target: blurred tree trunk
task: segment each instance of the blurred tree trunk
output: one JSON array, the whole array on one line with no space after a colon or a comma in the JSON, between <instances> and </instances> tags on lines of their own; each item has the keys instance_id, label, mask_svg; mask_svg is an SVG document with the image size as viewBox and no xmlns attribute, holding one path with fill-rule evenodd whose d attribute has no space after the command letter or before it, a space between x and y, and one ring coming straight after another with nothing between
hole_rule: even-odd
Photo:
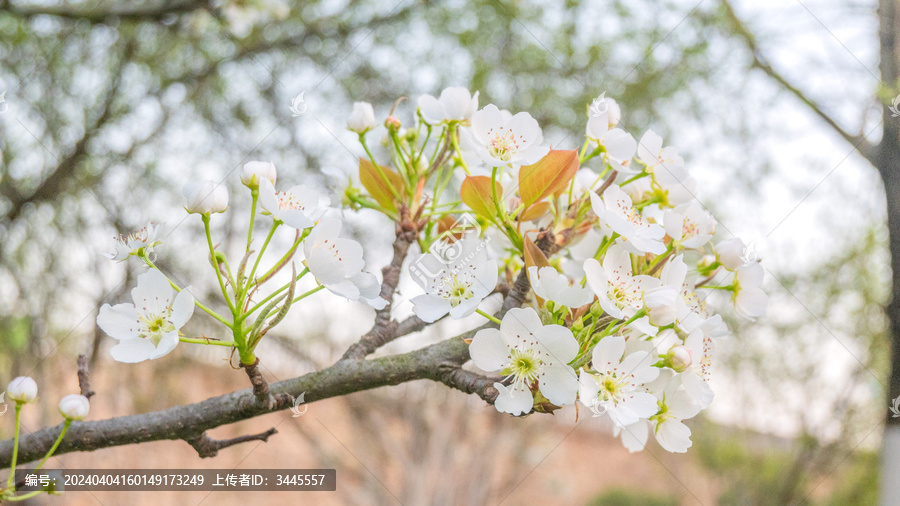
<instances>
[{"instance_id":1,"label":"blurred tree trunk","mask_svg":"<svg viewBox=\"0 0 900 506\"><path fill-rule=\"evenodd\" d=\"M886 195L889 238L892 272L892 296L887 307L892 354L891 361L891 374L888 392L888 404L900 394L900 124L886 105L882 107L883 133L881 141L876 149L875 163L883 181ZM894 0L881 0L878 11L880 23L880 71L883 84L892 88L898 83L898 23L898 2ZM882 447L881 504L890 504L900 498L900 448L900 418L895 418L887 411Z\"/></svg>"},{"instance_id":2,"label":"blurred tree trunk","mask_svg":"<svg viewBox=\"0 0 900 506\"><path fill-rule=\"evenodd\" d=\"M798 87L770 65L757 44L755 36L736 14L728 0L721 0L731 33L743 40L754 57L752 66L763 71L782 88L792 94L850 144L878 170L885 189L890 252L892 272L891 295L885 310L889 323L889 338L891 346L891 373L887 391L888 397L885 408L896 398L900 396L900 118L895 118L887 103L882 99L882 138L878 144L871 144L862 133L854 134L842 128L838 122ZM881 83L893 95L897 94L900 74L898 70L900 44L897 39L900 32L900 0L881 0L878 4L880 60L879 64ZM881 503L886 505L900 502L900 450L900 418L895 418L889 410L885 409L886 417L882 448L881 493ZM875 91L880 98L882 89Z\"/></svg>"}]
</instances>

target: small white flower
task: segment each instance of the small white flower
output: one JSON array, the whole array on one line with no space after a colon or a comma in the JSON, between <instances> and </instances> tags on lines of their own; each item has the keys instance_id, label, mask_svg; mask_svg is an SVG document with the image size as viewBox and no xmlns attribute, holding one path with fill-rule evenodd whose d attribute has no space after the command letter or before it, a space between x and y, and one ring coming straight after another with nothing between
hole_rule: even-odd
<instances>
[{"instance_id":1,"label":"small white flower","mask_svg":"<svg viewBox=\"0 0 900 506\"><path fill-rule=\"evenodd\" d=\"M6 392L10 400L16 401L18 403L27 403L32 402L36 399L38 388L34 379L26 376L15 377L8 385Z\"/></svg>"},{"instance_id":2,"label":"small white flower","mask_svg":"<svg viewBox=\"0 0 900 506\"><path fill-rule=\"evenodd\" d=\"M316 221L326 212L328 203L318 192L302 185L298 185L285 192L276 192L274 187L269 180L263 180L260 186L259 195L260 204L265 211L272 215L275 220L281 221L289 226L300 230L312 227Z\"/></svg>"},{"instance_id":3,"label":"small white flower","mask_svg":"<svg viewBox=\"0 0 900 506\"><path fill-rule=\"evenodd\" d=\"M371 104L366 102L355 102L351 113L348 119L348 129L359 134L363 134L376 127L376 122L374 114L374 110Z\"/></svg>"},{"instance_id":4,"label":"small white flower","mask_svg":"<svg viewBox=\"0 0 900 506\"><path fill-rule=\"evenodd\" d=\"M89 414L90 408L90 404L88 398L82 395L72 394L64 397L60 400L58 408L61 415L68 419L75 420L82 420Z\"/></svg>"},{"instance_id":5,"label":"small white flower","mask_svg":"<svg viewBox=\"0 0 900 506\"><path fill-rule=\"evenodd\" d=\"M598 297L599 304L608 314L614 318L620 319L633 316L636 312L644 307L644 294L645 290L659 286L659 280L650 276L644 275L633 276L630 255L621 246L615 245L608 249L602 265L597 260L590 258L584 262L584 268L588 285Z\"/></svg>"},{"instance_id":6,"label":"small white flower","mask_svg":"<svg viewBox=\"0 0 900 506\"><path fill-rule=\"evenodd\" d=\"M156 225L149 223L146 227L126 235L119 235L116 239L115 253L102 253L108 258L115 261L122 261L126 259L131 255L137 255L142 248L148 255L152 253L155 246L161 243L158 239L161 228L161 225Z\"/></svg>"},{"instance_id":7,"label":"small white flower","mask_svg":"<svg viewBox=\"0 0 900 506\"><path fill-rule=\"evenodd\" d=\"M190 287L184 289L176 295L165 275L153 268L138 277L138 284L131 292L134 304L125 303L112 306L105 304L100 310L96 323L111 337L120 341L110 351L113 358L119 362L134 363L161 357L171 352L177 345L179 341L178 331L187 323L194 311L194 299L190 292Z\"/></svg>"},{"instance_id":8,"label":"small white flower","mask_svg":"<svg viewBox=\"0 0 900 506\"><path fill-rule=\"evenodd\" d=\"M659 412L649 419L655 424L654 433L658 443L667 451L675 453L685 453L692 444L690 439L691 431L682 421L696 416L701 408L693 402L691 398L681 385L681 375L675 375L667 384L659 401Z\"/></svg>"},{"instance_id":9,"label":"small white flower","mask_svg":"<svg viewBox=\"0 0 900 506\"><path fill-rule=\"evenodd\" d=\"M469 348L471 358L476 366L485 371L499 371L513 382L508 387L500 383L493 384L500 393L494 404L498 411L519 415L531 411L534 402L531 387L536 383L541 393L553 404L559 406L574 404L578 389L577 373L567 364L578 354L578 344L570 330L560 325L543 325L537 313L531 308L513 308L505 314L499 329L483 329L476 333Z\"/></svg>"},{"instance_id":10,"label":"small white flower","mask_svg":"<svg viewBox=\"0 0 900 506\"><path fill-rule=\"evenodd\" d=\"M671 146L663 148L663 142L661 137L652 130L648 130L641 138L637 147L637 158L647 165L646 172L651 173L655 173L658 167L663 167L671 171L684 166L684 161L678 154L677 148Z\"/></svg>"},{"instance_id":11,"label":"small white flower","mask_svg":"<svg viewBox=\"0 0 900 506\"><path fill-rule=\"evenodd\" d=\"M222 184L210 180L193 182L185 185L182 190L185 200L185 208L188 213L208 214L211 213L222 213L228 208L228 193L226 187Z\"/></svg>"},{"instance_id":12,"label":"small white flower","mask_svg":"<svg viewBox=\"0 0 900 506\"><path fill-rule=\"evenodd\" d=\"M728 270L734 271L744 264L745 252L747 248L742 240L736 236L717 243L714 249L718 262Z\"/></svg>"},{"instance_id":13,"label":"small white flower","mask_svg":"<svg viewBox=\"0 0 900 506\"><path fill-rule=\"evenodd\" d=\"M666 251L666 247L661 241L666 233L663 227L658 224L648 222L632 204L631 198L618 185L613 185L605 190L602 197L598 196L595 192L590 192L592 208L604 230L618 233L624 240L626 245L636 253L647 253L660 254Z\"/></svg>"},{"instance_id":14,"label":"small white flower","mask_svg":"<svg viewBox=\"0 0 900 506\"><path fill-rule=\"evenodd\" d=\"M715 231L716 220L698 203L693 201L688 203L680 205L672 210L665 210L663 220L665 231L678 245L688 249L697 249L708 243Z\"/></svg>"},{"instance_id":15,"label":"small white flower","mask_svg":"<svg viewBox=\"0 0 900 506\"><path fill-rule=\"evenodd\" d=\"M361 300L368 303L377 309L385 307L387 301L379 297L379 289L377 281L372 274L364 272L363 248L357 241L339 237L342 226L341 221L335 218L324 218L314 228L303 244L306 265L319 283L333 293L351 300Z\"/></svg>"},{"instance_id":16,"label":"small white flower","mask_svg":"<svg viewBox=\"0 0 900 506\"><path fill-rule=\"evenodd\" d=\"M585 370L581 372L579 380L580 384L579 398L584 405L590 408L597 414L608 414L615 424L623 427L635 423L640 419L649 417L657 413L657 400L655 396L642 390L643 385L652 381L658 376L660 369L653 367L653 357L645 351L638 351L625 356L626 342L624 336L613 335L602 338L592 352L592 371Z\"/></svg>"},{"instance_id":17,"label":"small white flower","mask_svg":"<svg viewBox=\"0 0 900 506\"><path fill-rule=\"evenodd\" d=\"M426 123L433 125L441 124L446 121L464 121L469 120L478 108L478 91L473 96L465 87L448 87L442 91L439 99L429 95L424 95L419 98L418 105L422 116Z\"/></svg>"},{"instance_id":18,"label":"small white flower","mask_svg":"<svg viewBox=\"0 0 900 506\"><path fill-rule=\"evenodd\" d=\"M493 104L489 105L474 114L471 119L471 127L465 130L468 142L477 155L489 166L496 167L512 164L516 166L534 164L549 153L549 148L541 145L543 140L541 128L533 117L525 111L508 118Z\"/></svg>"},{"instance_id":19,"label":"small white flower","mask_svg":"<svg viewBox=\"0 0 900 506\"><path fill-rule=\"evenodd\" d=\"M452 244L452 255L437 255L430 253L422 255L410 265L410 271L415 281L426 293L412 298L414 313L426 322L434 322L448 313L455 319L463 318L474 313L481 301L491 293L496 286L498 278L498 268L496 260L489 258L485 243L476 237L465 237Z\"/></svg>"},{"instance_id":20,"label":"small white flower","mask_svg":"<svg viewBox=\"0 0 900 506\"><path fill-rule=\"evenodd\" d=\"M754 321L765 314L768 301L767 294L760 288L763 278L764 271L762 265L758 263L741 265L735 272L735 289L733 299L735 309L739 316L749 320Z\"/></svg>"},{"instance_id":21,"label":"small white flower","mask_svg":"<svg viewBox=\"0 0 900 506\"><path fill-rule=\"evenodd\" d=\"M251 189L259 187L260 183L264 179L270 181L273 186L276 183L277 173L274 163L270 162L254 161L250 161L244 165L240 179L243 184Z\"/></svg>"},{"instance_id":22,"label":"small white flower","mask_svg":"<svg viewBox=\"0 0 900 506\"><path fill-rule=\"evenodd\" d=\"M652 176L652 180L659 188L658 196L663 199L663 203L669 207L674 207L688 202L695 198L696 186L696 181L683 164L668 164L653 172ZM637 183L643 182L649 184L646 177L633 182Z\"/></svg>"},{"instance_id":23,"label":"small white flower","mask_svg":"<svg viewBox=\"0 0 900 506\"><path fill-rule=\"evenodd\" d=\"M571 308L577 308L593 302L594 294L590 288L574 284L565 276L552 267L544 267L540 268L533 266L528 269L529 277L533 289L536 295L546 300Z\"/></svg>"}]
</instances>

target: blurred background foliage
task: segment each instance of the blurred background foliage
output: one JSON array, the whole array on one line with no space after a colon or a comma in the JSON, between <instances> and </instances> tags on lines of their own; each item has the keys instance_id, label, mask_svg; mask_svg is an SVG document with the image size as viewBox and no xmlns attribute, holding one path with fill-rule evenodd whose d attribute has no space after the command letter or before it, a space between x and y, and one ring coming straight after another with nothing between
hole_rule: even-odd
<instances>
[{"instance_id":1,"label":"blurred background foliage","mask_svg":"<svg viewBox=\"0 0 900 506\"><path fill-rule=\"evenodd\" d=\"M698 197L720 220L719 236L765 237L771 315L757 323L730 321L736 335L722 345L715 371L718 409L694 427L696 445L688 455L715 477L712 495L720 504L873 504L877 480L876 448L888 354L883 311L889 288L883 194L866 165L855 158L803 208L811 210L780 228L787 213L847 151L798 104L756 70L718 2L663 1L329 0L294 3L265 0L172 2L3 2L0 6L0 84L8 108L0 119L0 379L27 373L40 377L86 351L97 371L109 367L105 338L93 323L99 305L125 297L139 268L111 264L97 253L109 249L112 235L140 228L149 220L165 223L169 235L160 249L167 271L181 279L206 260L181 254L199 224L184 220L180 207L180 185L197 178L227 180L235 208L249 199L237 191L233 171L252 159L273 160L286 184L302 182L330 191L334 203L359 153L343 125L353 100L370 101L383 118L399 96L398 117L410 123L416 98L453 84L480 91L480 102L530 112L542 126L546 143L571 150L582 143L585 107L602 91L622 103L624 127L638 136L650 126L681 149L701 184ZM850 107L868 111L877 103L870 87L853 85L864 69L817 46L827 36L788 7L762 13L750 9L747 15L794 75L861 130L868 120L843 113ZM418 435L442 433L442 417L427 411L430 399L398 389L347 402L351 415L376 435L386 416L418 428ZM840 19L840 34L867 64L873 57L872 2L848 4L824 1L811 3L827 24ZM320 322L300 325L278 337L287 349L302 350L304 367L322 366L339 353L337 331ZM350 232L366 242L369 265L374 271L388 258L391 228L383 218L366 215L349 219ZM670 504L635 490L592 492L590 504ZM486 468L505 460L512 474L530 472L512 451L486 456ZM427 462L382 451L374 445L373 461ZM290 101L302 91L308 110L298 118L291 117ZM138 406L157 410L181 399L174 393ZM227 248L242 217L217 229ZM212 277L189 278L196 290L212 293ZM373 501L390 500L374 482ZM182 365L153 365L159 373ZM506 497L496 489L479 497Z\"/></svg>"}]
</instances>

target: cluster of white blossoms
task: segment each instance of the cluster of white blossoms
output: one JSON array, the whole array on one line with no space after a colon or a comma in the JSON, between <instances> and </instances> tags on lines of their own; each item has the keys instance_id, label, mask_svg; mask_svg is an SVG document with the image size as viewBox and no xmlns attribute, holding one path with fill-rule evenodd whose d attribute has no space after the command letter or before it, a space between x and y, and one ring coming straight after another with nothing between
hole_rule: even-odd
<instances>
[{"instance_id":1,"label":"cluster of white blossoms","mask_svg":"<svg viewBox=\"0 0 900 506\"><path fill-rule=\"evenodd\" d=\"M534 244L535 237L519 230L539 230L561 248L554 258L538 261L525 255L525 267L534 294L527 308L508 310L498 327L477 331L469 348L474 365L487 372L498 372L496 409L516 416L579 403L596 416L609 418L628 450L642 450L651 434L669 452L685 452L690 445L690 429L683 423L710 405L714 396L709 383L715 341L730 334L720 315L713 313L706 299L713 292L726 293L737 314L752 321L766 313L767 297L760 287L763 269L739 238L727 239L713 246L716 221L695 196L697 187L676 147L664 145L662 138L650 129L637 139L618 126L622 112L617 102L601 95L588 109L584 144L572 167L548 163L554 152L544 143L538 122L525 111L513 114L490 104L478 110L478 96L463 88L447 88L439 97L423 96L418 101L419 121L450 136L457 155L450 170L465 172L460 199L481 219L476 231L445 233L435 240L438 246L412 260L408 271L424 292L412 299L414 313L428 323L446 316L464 318L479 310L480 303L497 288L498 275L520 269L523 250L516 239ZM362 136L377 127L372 107L358 102L347 125ZM562 177L564 183L534 199L530 195L533 183L553 186ZM495 190L511 183L518 184L518 196ZM498 236L508 235L513 247L488 242Z\"/></svg>"},{"instance_id":2,"label":"cluster of white blossoms","mask_svg":"<svg viewBox=\"0 0 900 506\"><path fill-rule=\"evenodd\" d=\"M717 292L740 317L753 321L766 313L767 297L761 286L764 270L755 254L738 237L715 242L716 221L696 197L697 185L677 150L650 129L637 139L620 126L623 111L615 101L602 95L589 105L581 150L550 149L537 122L528 112L511 113L491 104L479 109L479 94L456 87L418 98L415 120L407 128L392 112L380 125L371 103L355 102L346 127L357 134L365 155L359 159L359 189L351 183L344 192L342 205L361 212L379 211L395 223L394 262L386 269L384 286L364 268L363 246L340 235L342 223L328 214L330 200L302 184L278 192L274 164L250 161L240 177L253 196L246 252L240 263L230 263L211 238L210 216L228 210L228 194L221 182L205 181L184 186L185 209L202 217L212 266L231 315L222 316L160 273L148 255L159 244L156 226L122 238L110 257L120 261L135 255L149 266L132 293L133 303L102 307L97 324L120 343L111 350L115 360L134 362L166 355L180 342L232 346L244 365L255 364L254 347L297 301L321 289L383 310L397 287L397 271L408 250L421 252L408 257L405 270L422 290L411 298L414 314L424 322L482 316L494 323L476 332L468 350L475 366L496 376L494 407L512 415L554 411L568 404L609 420L629 451L644 448L651 434L666 451L685 452L691 443L687 421L709 406L714 396L709 383L715 343L730 331L706 299ZM191 338L181 333L196 306L229 328L234 341ZM256 270L271 238L281 224L297 237L289 251L268 270ZM291 262L297 251L303 251L303 270L279 288L260 294L259 287ZM269 234L257 252L252 237L257 207L272 220ZM498 292L519 307L489 315L485 299ZM367 136L378 134L385 129L380 162L367 144ZM297 282L308 272L316 279L316 287L297 296Z\"/></svg>"},{"instance_id":3,"label":"cluster of white blossoms","mask_svg":"<svg viewBox=\"0 0 900 506\"><path fill-rule=\"evenodd\" d=\"M230 318L221 315L195 299L190 287L180 288L156 267L149 255L159 243L159 227L151 224L138 232L118 238L114 252L105 256L120 262L134 255L144 261L150 269L138 276L137 286L132 290L133 303L101 306L97 320L98 326L119 343L110 350L114 360L131 363L162 357L173 351L180 341L230 345L242 352L242 359L252 357L253 349L266 328L264 324L276 325L295 300L286 294L293 294L295 283L308 272L316 279L316 287L306 295L323 288L348 299L363 301L379 310L388 303L379 296L380 286L374 275L364 271L363 249L359 242L339 236L343 224L337 218L325 217L331 201L309 187L297 185L283 191L276 190L277 172L272 162L251 161L245 164L240 175L241 182L252 191L253 201L246 254L237 271L233 273L224 255L213 246L209 224L212 214L226 212L229 208L229 194L224 184L213 181L197 181L183 186L184 208L188 213L201 215L206 228L210 258L216 258L213 268L231 313ZM230 328L234 341L190 339L182 330L194 313L195 305ZM280 261L267 272L257 272L257 266L275 231L281 224L295 230L296 241ZM291 261L298 250L303 252L303 271L291 281L258 302L253 299L260 286ZM261 212L271 218L271 231L259 251L251 249L253 225L258 204ZM248 318L258 311L255 320Z\"/></svg>"}]
</instances>

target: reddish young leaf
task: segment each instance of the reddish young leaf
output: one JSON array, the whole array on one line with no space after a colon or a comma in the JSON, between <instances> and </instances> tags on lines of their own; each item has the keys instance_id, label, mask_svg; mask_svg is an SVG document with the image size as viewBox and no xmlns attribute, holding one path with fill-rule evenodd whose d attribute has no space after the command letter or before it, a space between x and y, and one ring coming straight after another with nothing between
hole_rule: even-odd
<instances>
[{"instance_id":1,"label":"reddish young leaf","mask_svg":"<svg viewBox=\"0 0 900 506\"><path fill-rule=\"evenodd\" d=\"M360 180L363 186L369 193L381 206L390 211L397 212L396 201L391 190L392 187L398 195L402 195L403 191L403 181L401 176L390 168L381 166L381 171L384 175L387 181L382 177L378 170L372 162L366 159L360 158L359 169Z\"/></svg>"},{"instance_id":2,"label":"reddish young leaf","mask_svg":"<svg viewBox=\"0 0 900 506\"><path fill-rule=\"evenodd\" d=\"M548 211L551 203L544 201L532 205L520 213L517 219L520 222L532 221L543 217Z\"/></svg>"},{"instance_id":3,"label":"reddish young leaf","mask_svg":"<svg viewBox=\"0 0 900 506\"><path fill-rule=\"evenodd\" d=\"M484 176L467 176L461 186L460 193L462 201L477 214L494 221L497 215L497 212L493 197L491 186L491 178ZM495 193L498 198L502 198L503 192L501 184L494 182Z\"/></svg>"},{"instance_id":4,"label":"reddish young leaf","mask_svg":"<svg viewBox=\"0 0 900 506\"><path fill-rule=\"evenodd\" d=\"M577 151L573 150L551 150L547 155L535 164L521 167L519 173L519 193L526 206L542 200L553 194L557 194L563 191L568 185L577 172L579 165Z\"/></svg>"}]
</instances>

